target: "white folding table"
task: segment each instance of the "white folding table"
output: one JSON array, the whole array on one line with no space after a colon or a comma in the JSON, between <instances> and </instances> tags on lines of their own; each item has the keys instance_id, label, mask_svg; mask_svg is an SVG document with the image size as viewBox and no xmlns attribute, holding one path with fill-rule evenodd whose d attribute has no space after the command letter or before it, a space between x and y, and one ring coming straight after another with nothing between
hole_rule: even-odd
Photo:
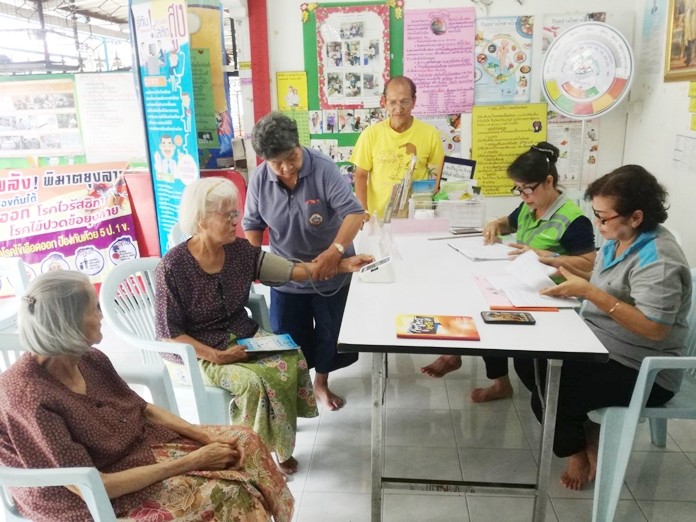
<instances>
[{"instance_id":1,"label":"white folding table","mask_svg":"<svg viewBox=\"0 0 696 522\"><path fill-rule=\"evenodd\" d=\"M339 352L367 352L373 354L372 377L371 466L372 493L371 520L375 522L382 520L382 488L437 489L456 492L480 490L528 494L534 496L534 521L544 521L550 473L559 382L563 360L603 361L609 357L607 351L575 311L568 309L552 312L533 312L536 325L492 325L483 323L480 312L489 308L473 281L472 274L494 275L504 272L505 261L472 262L448 246L448 240L429 241L426 234L405 234L393 237L395 258L392 262L395 278L394 283L366 283L356 273L353 277L338 342ZM384 402L387 373L387 354L410 354L495 355L548 360L543 428L536 484L495 483L408 479L384 476ZM444 315L473 316L480 335L480 341L438 341L396 338L395 319L397 314ZM463 247L468 242L482 242L479 238L453 239L452 243Z\"/></svg>"}]
</instances>

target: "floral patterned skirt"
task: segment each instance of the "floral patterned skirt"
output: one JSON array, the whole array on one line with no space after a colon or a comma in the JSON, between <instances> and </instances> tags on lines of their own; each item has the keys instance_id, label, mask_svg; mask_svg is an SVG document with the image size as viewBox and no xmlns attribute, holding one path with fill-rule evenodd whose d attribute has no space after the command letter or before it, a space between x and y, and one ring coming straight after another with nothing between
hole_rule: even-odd
<instances>
[{"instance_id":1,"label":"floral patterned skirt","mask_svg":"<svg viewBox=\"0 0 696 522\"><path fill-rule=\"evenodd\" d=\"M216 386L229 390L233 396L230 406L230 416L232 423L252 427L271 450L275 451L281 463L292 456L294 450L298 417L314 417L318 415L316 401L306 360L300 350L277 353L255 358L246 362L224 365L219 365L208 361L198 360L209 385Z\"/></svg>"},{"instance_id":2,"label":"floral patterned skirt","mask_svg":"<svg viewBox=\"0 0 696 522\"><path fill-rule=\"evenodd\" d=\"M169 521L192 522L208 521L213 522L270 522L290 522L293 514L294 500L282 475L259 437L247 428L236 426L203 426L212 435L237 438L244 451L243 469L236 471L195 472L167 479L148 489L149 497L118 520L129 522L165 522ZM182 457L200 447L179 439L169 443L152 447L157 463Z\"/></svg>"}]
</instances>

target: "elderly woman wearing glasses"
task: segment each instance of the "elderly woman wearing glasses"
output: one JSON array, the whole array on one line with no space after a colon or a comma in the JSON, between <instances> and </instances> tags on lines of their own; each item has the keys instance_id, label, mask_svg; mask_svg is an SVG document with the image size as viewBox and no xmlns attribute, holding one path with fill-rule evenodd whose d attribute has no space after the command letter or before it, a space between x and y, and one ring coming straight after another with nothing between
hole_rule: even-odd
<instances>
[{"instance_id":1,"label":"elderly woman wearing glasses","mask_svg":"<svg viewBox=\"0 0 696 522\"><path fill-rule=\"evenodd\" d=\"M298 463L292 456L295 443L297 417L312 417L317 415L316 401L309 375L307 363L301 351L286 352L259 357L249 356L236 340L252 337L259 333L258 324L248 316L244 307L253 281L258 279L271 286L316 278L319 266L316 262L292 262L265 251L234 235L238 219L236 187L229 181L221 178L198 179L186 187L182 196L179 219L183 231L193 235L189 240L174 247L164 256L156 271L157 335L162 338L190 344L194 347L202 370L209 384L227 389L233 394L231 409L233 423L252 426L270 448L276 452L281 470L286 473L295 473ZM372 260L372 256L354 256L341 259L336 268L340 272L353 272Z\"/></svg>"},{"instance_id":2,"label":"elderly woman wearing glasses","mask_svg":"<svg viewBox=\"0 0 696 522\"><path fill-rule=\"evenodd\" d=\"M568 489L581 489L594 478L597 462L598 426L589 422L586 414L594 409L629 405L643 358L650 356L681 356L689 333L687 319L692 299L692 284L688 261L674 236L662 224L667 218L666 191L649 172L639 165L626 165L596 180L587 187L585 197L591 201L601 235L608 241L600 248L592 274L561 266L560 270L566 281L541 293L552 296L572 296L585 300L582 318L610 353L606 363L568 361L564 363L560 383L554 445L554 451L558 457L568 457L567 468L560 480ZM662 405L679 389L682 373L678 370L664 370L658 373L646 405L650 407ZM541 403L536 387L532 360L516 360L515 369L526 387L532 391L532 407L537 418L541 420Z\"/></svg>"},{"instance_id":3,"label":"elderly woman wearing glasses","mask_svg":"<svg viewBox=\"0 0 696 522\"><path fill-rule=\"evenodd\" d=\"M489 244L499 241L502 234L516 233L516 243L511 244L513 255L532 249L548 264L555 266L566 265L585 271L591 271L595 256L595 243L592 224L579 207L565 196L558 186L558 172L556 166L559 152L556 147L546 142L540 142L514 160L507 170L508 177L515 183L510 192L522 198L522 203L509 215L491 221L484 227L484 243ZM485 360L487 377L494 381L490 387L473 389L469 398L474 402L483 402L512 397L513 390L508 374L508 358L486 356ZM421 371L431 376L440 377L461 367L461 358L457 356L442 356Z\"/></svg>"}]
</instances>

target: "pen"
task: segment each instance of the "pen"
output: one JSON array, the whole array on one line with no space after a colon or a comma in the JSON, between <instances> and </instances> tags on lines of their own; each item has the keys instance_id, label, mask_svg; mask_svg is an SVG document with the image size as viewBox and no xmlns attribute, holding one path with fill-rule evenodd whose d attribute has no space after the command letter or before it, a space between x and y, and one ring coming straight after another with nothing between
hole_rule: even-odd
<instances>
[{"instance_id":1,"label":"pen","mask_svg":"<svg viewBox=\"0 0 696 522\"><path fill-rule=\"evenodd\" d=\"M447 245L458 253L462 255L464 255L460 250L451 244L449 243L447 243Z\"/></svg>"}]
</instances>

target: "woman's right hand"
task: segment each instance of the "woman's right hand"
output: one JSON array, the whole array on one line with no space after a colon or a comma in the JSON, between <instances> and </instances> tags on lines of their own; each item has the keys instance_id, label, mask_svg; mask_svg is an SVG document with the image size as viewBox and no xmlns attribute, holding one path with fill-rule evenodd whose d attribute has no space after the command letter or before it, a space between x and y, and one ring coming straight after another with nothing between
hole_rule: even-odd
<instances>
[{"instance_id":1,"label":"woman's right hand","mask_svg":"<svg viewBox=\"0 0 696 522\"><path fill-rule=\"evenodd\" d=\"M206 445L194 451L187 456L191 464L191 471L239 470L242 467L244 455L242 450L235 439L230 439L229 441L223 442L216 441Z\"/></svg>"},{"instance_id":2,"label":"woman's right hand","mask_svg":"<svg viewBox=\"0 0 696 522\"><path fill-rule=\"evenodd\" d=\"M248 360L248 355L245 349L242 345L234 345L229 348L225 350L216 351L215 356L215 364L231 364Z\"/></svg>"},{"instance_id":3,"label":"woman's right hand","mask_svg":"<svg viewBox=\"0 0 696 522\"><path fill-rule=\"evenodd\" d=\"M500 242L499 236L501 235L501 225L498 219L490 220L484 227L483 232L484 245L488 245Z\"/></svg>"},{"instance_id":4,"label":"woman's right hand","mask_svg":"<svg viewBox=\"0 0 696 522\"><path fill-rule=\"evenodd\" d=\"M370 255L364 254L358 254L353 256L346 258L341 259L339 266L339 272L343 273L350 272L355 272L364 266L374 261L374 257Z\"/></svg>"}]
</instances>

